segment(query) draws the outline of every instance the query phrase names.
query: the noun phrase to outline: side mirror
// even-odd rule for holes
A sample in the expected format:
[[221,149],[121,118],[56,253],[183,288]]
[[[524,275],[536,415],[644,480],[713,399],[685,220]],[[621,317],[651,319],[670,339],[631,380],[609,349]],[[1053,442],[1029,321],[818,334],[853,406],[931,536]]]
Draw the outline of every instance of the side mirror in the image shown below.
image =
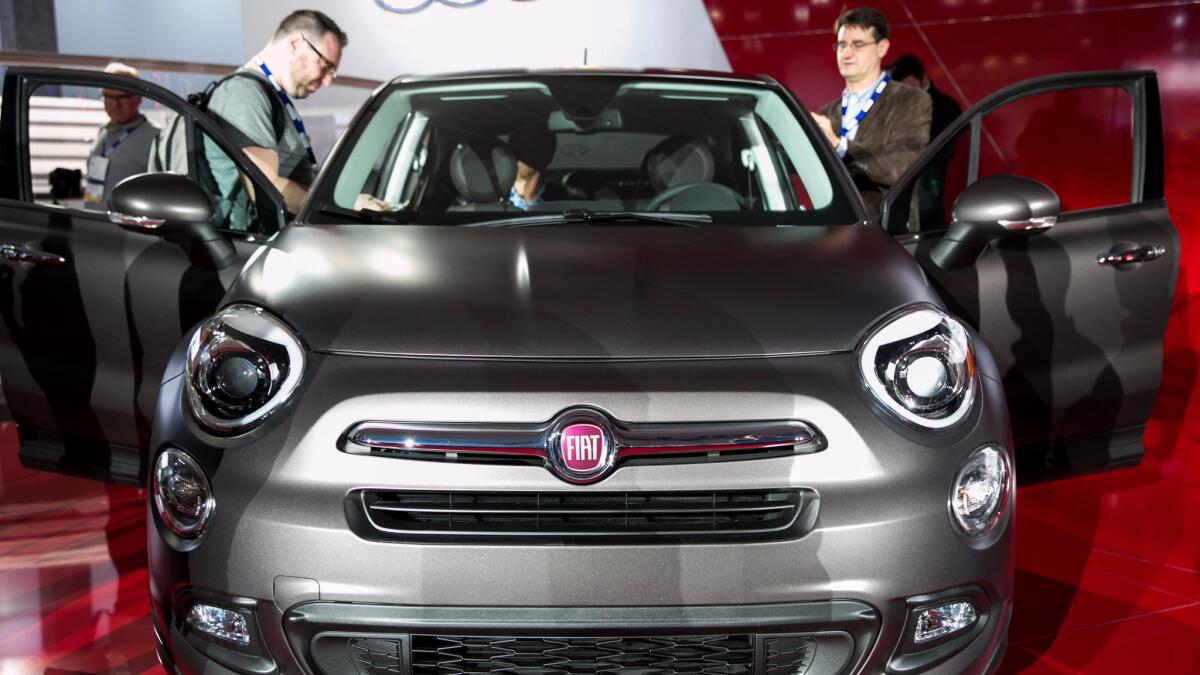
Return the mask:
[[213,206],[206,192],[185,176],[172,173],[149,173],[128,177],[114,187],[109,197],[109,219],[128,231],[155,235],[181,246],[192,263],[201,268],[219,270],[231,264],[236,256],[235,247],[212,224]]
[[933,262],[944,269],[956,269],[972,265],[991,241],[1016,236],[1024,236],[1050,228],[1056,223],[1060,209],[1060,202],[1056,194],[1047,186],[1035,180],[1014,176],[992,176],[978,181],[966,188],[956,200],[952,210],[952,222],[947,235],[932,248],[930,255]]

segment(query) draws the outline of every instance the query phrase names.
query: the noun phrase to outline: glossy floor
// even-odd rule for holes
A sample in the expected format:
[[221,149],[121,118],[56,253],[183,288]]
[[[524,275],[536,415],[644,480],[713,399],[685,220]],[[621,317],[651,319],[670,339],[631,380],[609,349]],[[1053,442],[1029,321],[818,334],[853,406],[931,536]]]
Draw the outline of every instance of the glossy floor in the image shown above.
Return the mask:
[[[1018,561],[1016,609],[1004,673],[1194,673],[1200,660],[1200,458],[1190,451],[1200,446],[1200,425],[1180,422],[1186,409],[1172,408],[1171,402],[1192,398],[1194,377],[1178,362],[1184,355],[1176,352],[1168,362],[1168,374],[1158,416],[1146,433],[1147,457],[1139,467],[1023,487],[1018,495]],[[15,431],[6,424],[0,432],[0,675],[111,673],[158,673],[148,612],[144,502],[140,491],[23,470],[15,460]]]

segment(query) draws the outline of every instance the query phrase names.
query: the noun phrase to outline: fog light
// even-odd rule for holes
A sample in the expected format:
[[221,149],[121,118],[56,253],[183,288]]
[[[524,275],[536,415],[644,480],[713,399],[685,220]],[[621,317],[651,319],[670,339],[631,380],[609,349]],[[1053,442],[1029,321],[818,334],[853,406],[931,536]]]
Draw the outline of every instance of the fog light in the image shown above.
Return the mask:
[[980,537],[993,529],[1001,519],[1006,509],[1010,492],[1010,474],[1007,457],[1002,449],[993,445],[986,445],[974,451],[957,474],[950,497],[951,510],[956,523],[967,537]]
[[152,487],[156,511],[170,530],[181,537],[190,538],[198,536],[211,516],[215,505],[208,479],[196,461],[183,451],[169,447],[159,455],[152,477]]
[[189,625],[206,634],[241,646],[247,646],[251,642],[245,616],[238,612],[210,605],[197,603],[191,607],[187,620]]
[[917,614],[916,626],[914,634],[914,643],[920,644],[930,641],[942,636],[962,630],[974,624],[977,617],[975,609],[971,603],[966,601],[958,601],[922,610]]

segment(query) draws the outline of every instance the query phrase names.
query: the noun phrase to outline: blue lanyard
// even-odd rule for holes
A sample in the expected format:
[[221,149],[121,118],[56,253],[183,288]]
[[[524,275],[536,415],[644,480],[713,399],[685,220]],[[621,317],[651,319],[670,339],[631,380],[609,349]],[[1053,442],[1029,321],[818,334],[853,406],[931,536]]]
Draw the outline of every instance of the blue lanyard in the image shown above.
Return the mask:
[[107,149],[102,149],[100,153],[101,158],[107,159],[112,152],[137,129],[145,122],[144,118],[136,124],[124,130]]
[[869,99],[863,107],[856,115],[852,124],[848,125],[846,117],[849,105],[849,92],[844,93],[841,102],[841,129],[840,138],[847,138],[849,134],[858,127],[861,122],[866,116],[890,81],[890,75],[885,72],[882,78],[872,93]]
[[262,59],[256,56],[253,61],[265,76],[291,119],[293,125],[303,142],[309,160],[315,167],[317,163],[308,134],[306,132],[304,124],[298,112],[290,98],[275,81],[271,71]]

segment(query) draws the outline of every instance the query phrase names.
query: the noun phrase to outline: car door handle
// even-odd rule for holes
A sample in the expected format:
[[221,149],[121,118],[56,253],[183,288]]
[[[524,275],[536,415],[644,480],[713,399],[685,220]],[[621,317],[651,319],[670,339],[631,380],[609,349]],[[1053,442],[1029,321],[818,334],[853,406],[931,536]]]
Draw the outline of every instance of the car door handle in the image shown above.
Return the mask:
[[1165,247],[1158,245],[1151,245],[1132,248],[1115,248],[1098,256],[1096,260],[1099,265],[1110,265],[1120,269],[1126,266],[1157,260],[1166,254]]
[[62,265],[66,263],[66,259],[61,256],[11,244],[0,245],[0,255],[9,260],[18,262],[39,264]]

